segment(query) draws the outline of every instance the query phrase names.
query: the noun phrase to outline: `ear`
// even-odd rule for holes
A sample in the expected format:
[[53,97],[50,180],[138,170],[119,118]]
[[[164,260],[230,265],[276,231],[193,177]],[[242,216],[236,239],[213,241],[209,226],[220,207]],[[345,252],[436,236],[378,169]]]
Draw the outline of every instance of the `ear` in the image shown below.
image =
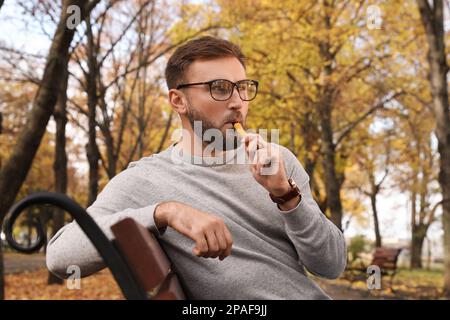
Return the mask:
[[184,93],[179,90],[175,89],[170,89],[168,95],[169,102],[175,111],[179,114],[185,114],[187,113],[187,109],[186,105],[187,103],[186,98],[184,95]]

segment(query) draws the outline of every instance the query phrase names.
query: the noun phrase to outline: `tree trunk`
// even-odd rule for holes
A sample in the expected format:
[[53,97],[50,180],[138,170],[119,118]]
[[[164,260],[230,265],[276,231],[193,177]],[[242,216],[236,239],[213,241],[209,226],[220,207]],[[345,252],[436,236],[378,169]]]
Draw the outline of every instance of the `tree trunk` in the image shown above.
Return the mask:
[[90,206],[95,200],[98,193],[99,171],[100,154],[96,140],[96,110],[98,98],[97,91],[97,61],[96,52],[89,15],[86,20],[88,43],[88,66],[89,70],[87,76],[88,114],[88,142],[86,148],[87,157],[89,165],[89,173],[88,202],[87,206]]
[[[5,298],[5,292],[4,287],[5,289],[4,276],[4,268],[3,249],[3,243],[1,239],[0,241],[0,300],[4,300]],[[2,221],[0,219],[0,226]]]
[[321,137],[322,139],[323,163],[325,182],[325,186],[327,198],[327,207],[330,211],[331,216],[330,220],[342,231],[342,207],[340,193],[341,185],[337,176],[336,169],[336,163],[335,158],[336,156],[335,145],[333,141],[333,135],[331,119],[331,100],[325,95],[320,106]]
[[106,134],[105,139],[105,143],[107,155],[107,170],[108,178],[111,179],[116,175],[117,164],[117,160],[118,160],[115,152],[114,143],[114,139],[112,135],[108,128],[107,136]]
[[[64,78],[61,83],[61,87],[57,105],[53,116],[55,120],[56,124],[55,149],[55,158],[53,167],[55,180],[55,191],[61,193],[66,194],[67,190],[67,164],[66,141],[66,131],[67,117],[66,113],[67,95],[68,72],[65,72]],[[59,229],[63,227],[64,223],[64,211],[57,208],[53,212],[53,222],[52,237],[57,233]],[[65,282],[50,272],[48,274],[48,284],[62,284]]]
[[[318,107],[321,136],[321,149],[323,153],[323,167],[324,173],[326,194],[327,198],[327,207],[330,211],[330,220],[342,231],[342,204],[340,194],[342,183],[336,171],[336,145],[334,141],[333,134],[332,114],[333,106],[333,96],[337,96],[332,92],[336,91],[325,81],[321,85],[321,91],[322,97]],[[322,75],[323,79],[329,79],[333,73],[332,64],[334,57],[331,51],[332,44],[329,41],[319,42],[319,49],[320,55],[323,61]],[[325,1],[324,26],[325,32],[331,33],[331,19],[328,11],[333,9],[330,4]]]
[[314,149],[320,142],[320,133],[317,127],[317,125],[312,118],[313,116],[311,112],[308,112],[305,116],[305,118],[300,121],[300,135],[304,140],[304,146],[305,154],[303,159],[303,163],[305,170],[310,178],[310,185],[311,191],[313,196],[320,208],[322,212],[326,213],[327,207],[327,200],[326,196],[322,197],[319,185],[316,183],[315,172],[316,166],[318,162],[318,154]]
[[377,196],[376,193],[370,196],[372,209],[374,223],[375,239],[376,239],[375,244],[377,248],[382,246],[382,240],[379,225],[378,215],[376,203],[377,199],[376,200]]
[[[9,158],[5,162],[0,169],[0,194],[2,195],[0,203],[0,222],[13,203],[19,190],[27,175],[46,129],[47,124],[50,118],[53,113],[59,91],[59,85],[63,76],[63,70],[67,69],[68,59],[68,49],[73,38],[75,28],[67,28],[66,25],[69,15],[67,12],[68,7],[74,5],[80,8],[81,17],[80,22],[84,19],[86,12],[90,11],[98,2],[98,0],[90,2],[86,0],[65,0],[63,4],[61,12],[60,20],[56,28],[45,66],[43,75],[31,109],[28,115],[28,119],[18,138]],[[4,276],[3,269],[0,269],[0,292],[3,292]],[[2,259],[0,265],[4,264]]]
[[442,193],[442,197],[444,201],[442,205],[443,211],[442,215],[444,232],[444,252],[445,256],[444,263],[445,274],[444,279],[444,290],[447,296],[450,296],[450,128],[449,123],[450,123],[448,99],[447,74],[449,69],[446,60],[444,34],[444,19],[443,0],[434,0],[432,9],[427,0],[418,0],[418,4],[421,17],[426,33],[429,49],[427,57],[430,71],[429,75],[433,104],[434,115],[436,122],[436,128],[435,132],[438,140],[438,148],[440,155],[440,163],[439,182]]
[[89,135],[88,142],[86,146],[86,151],[89,167],[88,197],[88,201],[87,206],[90,206],[96,199],[98,193],[99,171],[99,165],[100,155],[97,144],[96,139],[96,134],[95,113],[95,105],[92,105],[92,103],[88,103],[89,113]]
[[426,237],[425,238],[427,241],[427,263],[426,270],[431,270],[431,259],[432,255],[431,248],[432,243],[430,239],[431,238]]
[[8,160],[3,165],[0,172],[0,193],[2,196],[0,203],[0,217],[3,217],[14,201],[17,194],[27,174],[45,132],[48,121],[53,112],[56,103],[59,90],[59,85],[63,76],[63,70],[67,69],[68,55],[68,50],[74,34],[74,29],[66,28],[66,21],[67,17],[66,8],[70,5],[77,5],[84,8],[86,1],[78,0],[73,0],[69,1],[65,1],[62,10],[60,21],[56,29],[51,47],[48,56],[42,80],[34,101],[33,106],[28,115],[28,120],[20,134]]
[[167,120],[163,135],[161,138],[159,145],[156,151],[156,153],[162,152],[161,151],[168,136],[168,133],[171,126],[174,112],[171,109],[169,116],[168,120]]
[[[100,126],[101,131],[104,137],[104,144],[105,144],[107,160],[104,166],[109,179],[111,180],[116,174],[118,157],[119,149],[119,144],[117,147],[117,153],[116,151],[114,139],[111,129],[111,124],[112,120],[108,115],[108,107],[105,98],[106,90],[100,80],[99,83],[99,91],[100,93],[97,101],[103,114],[103,122]],[[97,76],[100,76],[98,69]],[[124,117],[124,113],[120,116]],[[118,130],[122,133],[123,131]]]
[[424,231],[422,226],[418,226],[413,228],[412,234],[411,247],[411,256],[410,265],[411,269],[420,269],[423,267],[422,264],[422,253],[423,245],[426,234]]

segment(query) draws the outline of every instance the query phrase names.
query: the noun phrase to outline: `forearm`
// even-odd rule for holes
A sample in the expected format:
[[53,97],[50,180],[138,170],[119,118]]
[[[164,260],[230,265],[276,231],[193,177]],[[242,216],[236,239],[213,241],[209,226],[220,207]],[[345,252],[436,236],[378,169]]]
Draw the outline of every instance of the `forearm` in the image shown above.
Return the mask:
[[297,207],[282,214],[285,223],[287,234],[293,243],[295,247],[301,262],[310,272],[326,278],[336,278],[341,274],[345,267],[346,263],[346,251],[345,240],[341,231],[322,213],[317,205],[311,197],[305,196]]
[[167,227],[169,224],[169,220],[172,214],[178,210],[180,210],[179,205],[179,203],[175,201],[166,201],[159,203],[156,207],[154,213],[154,220],[155,226],[161,231],[159,232],[164,232]]
[[[105,266],[101,257],[93,245],[76,222],[72,222],[61,229],[49,242],[47,247],[46,260],[47,266],[50,271],[61,278],[68,278],[67,270],[68,266],[75,265],[79,267],[81,272],[81,276],[84,277],[103,269]],[[130,217],[155,232],[157,232],[153,216],[154,211],[157,204],[137,209],[127,209],[123,211],[111,214],[102,215],[98,214],[98,208],[89,208],[88,211],[94,219],[97,224],[107,237],[112,241],[113,237],[110,227],[114,224],[125,218]]]

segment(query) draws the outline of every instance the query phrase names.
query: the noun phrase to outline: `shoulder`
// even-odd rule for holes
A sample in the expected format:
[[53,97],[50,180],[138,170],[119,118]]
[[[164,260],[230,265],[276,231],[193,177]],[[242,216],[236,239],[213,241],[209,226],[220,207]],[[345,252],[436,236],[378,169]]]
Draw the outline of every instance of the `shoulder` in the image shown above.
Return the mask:
[[136,188],[151,187],[152,181],[151,177],[153,177],[159,173],[165,172],[170,165],[170,158],[168,158],[168,149],[161,152],[153,154],[142,158],[136,161],[130,162],[126,168],[111,179],[105,187],[105,188],[116,190],[133,190]]
[[287,176],[289,177],[293,176],[297,183],[298,184],[302,184],[309,181],[309,177],[306,171],[301,163],[295,154],[288,148],[282,145],[278,145],[280,152],[285,164],[286,172]]
[[143,170],[147,169],[148,168],[165,164],[167,161],[171,161],[172,151],[172,146],[170,146],[170,147],[158,153],[153,154],[142,158],[136,161],[130,162],[125,171],[129,170],[134,168],[134,171]]
[[151,176],[152,168],[154,168],[156,160],[155,160],[153,155],[152,155],[130,163],[127,168],[120,172],[116,175],[107,183],[101,193],[117,194],[121,194],[130,195],[130,190],[134,190],[143,188],[148,187],[152,180],[148,178]]

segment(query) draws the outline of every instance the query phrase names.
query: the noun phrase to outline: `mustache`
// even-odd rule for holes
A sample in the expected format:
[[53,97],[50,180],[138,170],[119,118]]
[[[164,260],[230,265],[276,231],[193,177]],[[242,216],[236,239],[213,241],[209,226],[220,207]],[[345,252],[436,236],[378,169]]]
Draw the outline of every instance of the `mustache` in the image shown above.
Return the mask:
[[230,115],[225,118],[224,123],[225,124],[229,122],[241,122],[241,123],[243,122],[243,118],[241,114],[239,112],[238,114],[234,114]]

